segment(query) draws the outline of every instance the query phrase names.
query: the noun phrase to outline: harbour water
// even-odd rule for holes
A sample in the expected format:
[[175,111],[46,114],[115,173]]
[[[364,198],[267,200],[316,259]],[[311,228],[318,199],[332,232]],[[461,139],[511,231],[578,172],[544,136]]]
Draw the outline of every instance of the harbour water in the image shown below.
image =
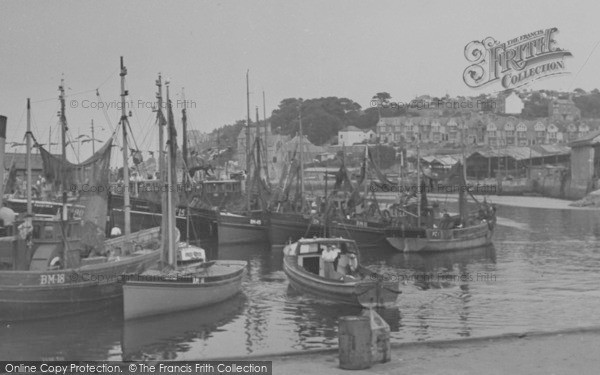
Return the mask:
[[[363,249],[362,262],[387,277],[403,281],[403,293],[398,300],[398,308],[386,311],[384,316],[392,328],[392,342],[406,342],[473,337],[528,331],[549,331],[600,325],[600,293],[597,287],[600,280],[600,212],[591,210],[569,210],[500,206],[493,247],[442,254],[402,254],[390,248]],[[224,303],[208,308],[123,323],[121,306],[80,316],[32,322],[3,322],[0,331],[0,360],[60,360],[199,359],[333,347],[337,345],[337,321],[340,316],[357,314],[361,309],[325,303],[297,293],[290,289],[282,267],[281,249],[262,245],[242,245],[217,249],[215,244],[202,244],[214,258],[248,260],[249,266],[241,295]]]

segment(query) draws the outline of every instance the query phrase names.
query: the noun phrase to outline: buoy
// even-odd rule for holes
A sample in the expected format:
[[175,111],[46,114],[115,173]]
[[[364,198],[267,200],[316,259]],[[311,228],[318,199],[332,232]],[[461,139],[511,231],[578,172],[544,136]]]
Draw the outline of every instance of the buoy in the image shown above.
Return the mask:
[[339,362],[340,368],[352,370],[366,369],[371,367],[372,358],[371,343],[371,319],[367,316],[346,316],[340,318],[338,330],[339,338]]

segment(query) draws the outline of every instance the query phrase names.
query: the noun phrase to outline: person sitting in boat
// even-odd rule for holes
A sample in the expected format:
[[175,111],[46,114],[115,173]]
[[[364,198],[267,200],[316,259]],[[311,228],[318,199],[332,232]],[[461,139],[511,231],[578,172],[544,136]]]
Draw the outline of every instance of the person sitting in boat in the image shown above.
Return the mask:
[[358,269],[358,262],[356,254],[353,252],[343,252],[340,256],[338,261],[337,268],[337,273],[341,275],[343,279],[349,278],[350,279],[355,279],[358,275],[357,271]]

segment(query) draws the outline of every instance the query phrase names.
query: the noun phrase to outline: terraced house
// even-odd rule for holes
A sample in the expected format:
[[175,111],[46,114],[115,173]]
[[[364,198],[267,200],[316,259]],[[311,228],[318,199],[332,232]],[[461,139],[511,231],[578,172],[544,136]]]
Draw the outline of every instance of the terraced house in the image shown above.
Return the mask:
[[523,146],[567,143],[586,135],[599,127],[594,121],[579,121],[575,122],[555,121],[549,119],[525,120],[512,116],[485,115],[483,116],[459,117],[446,118],[442,117],[404,117],[381,118],[377,125],[377,136],[380,142],[386,144],[398,144],[404,142],[410,143],[418,141],[423,143],[460,145],[464,144],[487,145],[492,147],[515,146]]

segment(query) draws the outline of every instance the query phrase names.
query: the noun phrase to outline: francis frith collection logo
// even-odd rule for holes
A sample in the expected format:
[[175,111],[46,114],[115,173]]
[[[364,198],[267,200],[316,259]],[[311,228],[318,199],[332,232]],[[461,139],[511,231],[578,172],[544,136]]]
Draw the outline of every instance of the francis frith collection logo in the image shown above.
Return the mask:
[[521,36],[502,43],[491,37],[486,38],[481,41],[472,41],[465,48],[464,53],[467,60],[473,64],[466,68],[463,74],[464,82],[470,87],[475,88],[494,83],[498,83],[502,86],[502,90],[517,88],[542,78],[558,75],[567,74],[564,59],[573,56],[569,51],[559,48],[554,37],[558,31],[557,27],[544,30],[538,30]]

